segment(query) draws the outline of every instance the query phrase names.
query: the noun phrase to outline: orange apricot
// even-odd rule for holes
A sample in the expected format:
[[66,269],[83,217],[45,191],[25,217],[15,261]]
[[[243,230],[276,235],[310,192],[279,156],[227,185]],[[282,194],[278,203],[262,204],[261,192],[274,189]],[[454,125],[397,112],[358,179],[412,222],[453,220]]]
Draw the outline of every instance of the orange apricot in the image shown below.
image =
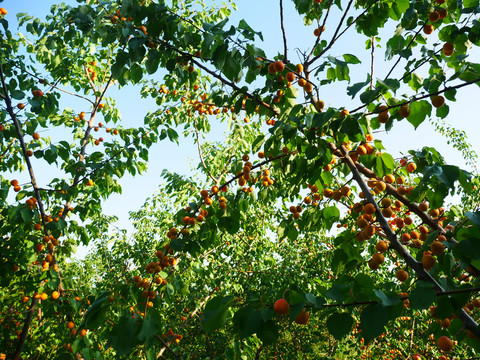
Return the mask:
[[427,253],[423,255],[421,263],[425,269],[425,270],[429,271],[436,263],[436,259],[430,254]]
[[450,351],[453,347],[453,343],[451,339],[446,336],[441,336],[437,341],[437,345],[440,350],[446,352]]
[[436,11],[431,12],[428,16],[428,17],[431,22],[435,22],[439,20],[440,16],[438,12]]
[[367,203],[364,207],[364,212],[367,214],[374,214],[376,210],[374,205],[370,203]]
[[428,24],[424,26],[423,31],[424,33],[428,35],[433,33],[434,28],[433,25],[429,24]]
[[295,323],[299,324],[304,325],[308,323],[309,317],[310,316],[308,312],[304,309],[302,309],[302,310],[299,314],[295,319]]
[[453,43],[449,42],[446,42],[443,46],[442,50],[445,56],[449,56],[453,54],[454,50],[454,46]]
[[396,278],[401,282],[405,282],[407,280],[409,276],[407,271],[403,269],[399,269],[396,274]]
[[430,248],[433,254],[438,255],[439,255],[444,252],[445,248],[445,245],[441,242],[436,240],[431,243]]
[[411,112],[410,108],[408,104],[404,104],[406,105],[401,106],[399,110],[399,115],[403,118],[408,118]]
[[417,167],[415,163],[411,162],[412,163],[408,163],[406,167],[407,172],[412,173],[416,170]]
[[290,306],[288,302],[285,299],[281,298],[283,299],[278,299],[274,304],[273,308],[276,313],[282,315],[288,313]]
[[383,253],[387,251],[388,249],[388,243],[385,241],[381,240],[376,244],[375,248],[378,252]]

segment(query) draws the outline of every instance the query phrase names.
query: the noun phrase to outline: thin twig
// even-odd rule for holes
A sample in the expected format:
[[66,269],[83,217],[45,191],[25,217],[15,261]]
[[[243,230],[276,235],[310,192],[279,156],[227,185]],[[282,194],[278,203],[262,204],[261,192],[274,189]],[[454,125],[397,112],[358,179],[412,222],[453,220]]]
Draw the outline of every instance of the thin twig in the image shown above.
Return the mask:
[[286,34],[284,26],[283,9],[283,0],[280,0],[280,19],[282,34],[283,38],[284,52],[284,62],[288,62],[287,57],[287,43]]
[[334,35],[333,35],[331,40],[327,46],[321,51],[321,53],[306,62],[309,66],[313,63],[329,50],[333,45],[345,32],[354,23],[377,2],[380,0],[377,0],[367,7],[363,13],[361,14],[349,25],[347,27],[342,33],[338,34],[342,25],[353,2],[353,0],[350,0],[345,11],[344,12],[335,31]]
[[[414,36],[412,37],[410,41],[407,45],[405,49],[409,49],[420,32],[423,28],[423,26],[421,26],[416,32]],[[387,74],[385,78],[386,79],[388,79],[396,67],[399,63],[402,57],[403,56],[399,55],[396,62],[395,63]]]
[[323,33],[323,29],[325,29],[326,24],[328,17],[330,13],[331,7],[333,3],[333,1],[330,1],[328,8],[321,27],[322,30],[319,35],[316,39],[314,44],[308,56],[306,57],[305,62],[306,64],[308,61],[314,53],[315,49],[317,46]]
[[215,182],[216,182],[216,180],[206,165],[206,164],[204,160],[202,150],[200,144],[199,133],[197,128],[196,127],[196,122],[194,119],[194,130],[196,135],[197,145],[199,156],[202,164],[208,176]]
[[13,66],[17,67],[18,69],[32,77],[36,78],[36,79],[44,81],[44,84],[51,87],[51,89],[55,88],[57,90],[73,96],[78,97],[91,103],[92,104],[94,104],[91,100],[83,96],[58,87],[58,85],[57,87],[58,81],[54,84],[52,84],[34,74],[33,74],[27,70],[22,68],[15,64]]
[[[154,336],[164,345],[164,349],[165,348],[171,352],[177,359],[181,359],[181,357],[170,348],[169,344],[166,343],[159,335],[155,334]],[[159,357],[158,355],[157,358]]]
[[374,46],[375,38],[373,35],[371,38],[371,75],[370,84],[370,88],[372,91],[374,87],[373,83],[374,83],[374,62],[375,58],[374,53],[375,44]]

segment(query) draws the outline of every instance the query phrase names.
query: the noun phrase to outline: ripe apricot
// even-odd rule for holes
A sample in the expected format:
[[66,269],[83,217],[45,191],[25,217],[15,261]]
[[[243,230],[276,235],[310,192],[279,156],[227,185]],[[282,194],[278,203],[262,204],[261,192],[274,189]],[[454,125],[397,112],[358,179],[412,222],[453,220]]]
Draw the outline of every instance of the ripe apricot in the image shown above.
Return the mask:
[[381,240],[376,244],[375,248],[378,252],[383,253],[387,251],[388,249],[388,243],[385,241]]
[[379,112],[380,111],[377,118],[380,123],[387,123],[389,118],[389,114],[386,106],[383,105],[378,108]]
[[428,24],[424,26],[423,31],[424,33],[428,35],[432,33],[433,33],[434,28],[433,25],[429,24]]
[[323,110],[325,104],[324,103],[322,100],[317,100],[315,104],[315,106],[318,111],[322,111],[322,108]]
[[390,174],[386,175],[385,174],[384,181],[390,184],[394,183],[395,182],[395,178],[394,175]]
[[41,97],[43,96],[43,92],[41,90],[35,89],[37,90],[33,90],[32,93],[34,97]]
[[301,73],[302,73],[304,68],[302,64],[297,64],[296,67],[296,72],[300,74]]
[[142,33],[144,33],[146,35],[148,35],[147,31],[146,26],[143,25],[138,28]]
[[0,7],[0,15],[6,15],[8,12],[6,9],[2,7],[1,9]]
[[440,20],[441,19],[445,18],[448,14],[447,9],[445,8],[440,8],[442,9],[438,9],[437,11],[439,15]]
[[411,237],[412,236],[408,233],[403,233],[401,237],[401,241],[406,243],[406,242],[410,241]]
[[278,299],[274,304],[273,308],[276,313],[282,315],[288,313],[290,306],[288,302],[285,299],[281,298],[283,299]]
[[404,225],[404,220],[402,218],[398,217],[394,220],[396,226],[400,229],[404,227],[405,223]]
[[432,209],[429,211],[429,215],[433,217],[433,218],[437,218],[440,214],[440,213],[439,209]]
[[361,145],[359,145],[356,150],[356,152],[359,156],[367,154],[367,150],[366,150],[365,146]]
[[454,51],[453,48],[453,44],[447,42],[447,43],[444,44],[442,51],[444,55],[448,57],[452,55]]
[[381,264],[383,263],[385,259],[383,254],[381,253],[376,253],[372,255],[372,259],[371,260],[380,265]]
[[45,292],[44,292],[40,294],[40,299],[43,300],[47,300],[48,296]]
[[359,213],[363,211],[363,204],[359,203],[355,203],[352,207],[352,211],[356,213]]
[[421,261],[424,268],[428,271],[436,264],[436,260],[431,254],[425,253],[427,254],[424,254]]
[[374,261],[372,260],[374,259],[370,259],[368,262],[368,265],[371,270],[376,270],[378,269],[380,265]]
[[386,184],[384,182],[380,181],[378,181],[375,186],[375,188],[379,193],[384,191],[385,189],[386,191]]
[[302,78],[298,80],[298,85],[303,88],[307,83],[308,82],[304,79]]
[[437,341],[437,345],[440,350],[446,352],[450,351],[453,347],[453,343],[451,339],[446,336],[441,336]]
[[409,276],[407,271],[403,269],[399,269],[396,274],[396,278],[401,282],[405,282],[407,280]]
[[440,325],[444,328],[448,328],[451,324],[451,320],[449,318],[445,318],[447,319],[439,320]]
[[341,189],[341,194],[344,196],[350,196],[351,194],[351,188],[347,186],[343,186]]
[[363,237],[366,239],[370,239],[375,233],[375,227],[372,225],[370,224],[366,226],[365,227],[363,231]]
[[73,329],[75,325],[74,324],[72,321],[69,321],[67,324],[67,328],[69,329]]
[[438,108],[444,105],[445,101],[444,97],[439,95],[435,95],[437,96],[432,97],[431,102],[432,100],[432,105],[436,108]]
[[285,66],[283,62],[281,61],[277,61],[274,63],[274,67],[276,72],[280,72],[284,70]]
[[83,337],[86,335],[87,331],[86,329],[82,329],[82,331],[81,329],[79,334],[82,338]]
[[393,217],[394,215],[394,213],[391,207],[387,207],[387,208],[382,209],[382,211],[381,211],[384,217],[389,218]]
[[51,296],[53,300],[54,299],[55,300],[59,298],[60,294],[58,291],[53,291]]
[[440,16],[438,12],[436,11],[431,12],[428,16],[428,17],[431,22],[435,22],[439,20]]
[[412,173],[416,170],[417,167],[415,163],[411,162],[412,163],[408,163],[406,167],[407,172]]
[[312,92],[313,88],[313,85],[309,82],[307,82],[304,86],[304,88],[303,86],[305,92],[309,93]]
[[304,309],[302,309],[302,310],[295,319],[295,323],[299,324],[304,325],[308,323],[309,317],[310,316],[308,312]]
[[393,204],[392,203],[391,199],[387,198],[383,198],[381,201],[381,205],[384,207],[389,207]]
[[421,235],[422,234],[428,234],[429,231],[427,227],[423,225],[418,228]]
[[370,203],[367,203],[364,207],[364,212],[367,214],[374,214],[376,210],[374,205]]
[[399,115],[403,118],[408,118],[411,112],[410,107],[408,104],[404,104],[406,105],[401,106],[399,110]]
[[286,78],[288,82],[293,82],[295,79],[295,73],[291,72],[289,72],[286,74]]
[[445,245],[441,242],[436,240],[431,243],[430,248],[433,254],[435,255],[439,255],[444,252],[445,248]]
[[369,143],[365,143],[365,145],[364,145],[368,155],[371,155],[375,153],[376,151],[375,147],[374,147]]
[[324,190],[323,193],[324,197],[329,198],[331,198],[333,195],[334,191],[331,189],[328,188]]

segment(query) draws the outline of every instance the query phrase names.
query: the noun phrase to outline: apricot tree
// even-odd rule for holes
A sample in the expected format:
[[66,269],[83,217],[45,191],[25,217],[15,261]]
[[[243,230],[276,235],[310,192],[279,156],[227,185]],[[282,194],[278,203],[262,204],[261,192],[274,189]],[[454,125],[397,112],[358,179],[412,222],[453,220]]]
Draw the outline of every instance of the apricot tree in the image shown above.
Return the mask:
[[[465,89],[478,89],[480,66],[468,56],[480,46],[479,0],[400,0],[293,0],[293,5],[311,39],[308,47],[298,49],[284,26],[284,1],[278,1],[282,47],[274,52],[261,49],[263,35],[243,20],[233,25],[229,19],[235,4],[217,6],[196,1],[125,0],[119,1],[78,0],[79,6],[55,5],[44,21],[21,13],[17,18],[28,34],[14,37],[4,16],[9,10],[1,7],[0,111],[0,217],[2,358],[216,358],[415,358],[471,357],[478,353],[480,332],[478,325],[480,257],[479,177],[474,166],[477,159],[462,133],[443,121],[449,114],[449,107]],[[157,142],[168,141],[192,141],[198,146],[199,164],[189,177],[165,171],[163,186],[131,217],[136,230],[130,239],[102,210],[103,201],[120,190],[124,174],[142,175]],[[411,123],[413,134],[427,118],[462,153],[471,171],[447,163],[436,148],[426,146],[408,150],[399,159],[389,154],[375,133],[394,132],[399,123]],[[141,97],[157,104],[140,125],[121,118],[111,91],[141,83]],[[73,249],[80,244],[94,246],[84,261],[72,260]],[[367,47],[357,54],[337,46],[345,37]],[[228,129],[221,141],[204,141],[222,123]],[[342,86],[352,103],[337,103],[334,89]],[[74,97],[87,105],[73,109],[63,106],[65,97]],[[379,48],[385,50],[385,64],[377,67]],[[351,84],[354,70],[363,80]]]

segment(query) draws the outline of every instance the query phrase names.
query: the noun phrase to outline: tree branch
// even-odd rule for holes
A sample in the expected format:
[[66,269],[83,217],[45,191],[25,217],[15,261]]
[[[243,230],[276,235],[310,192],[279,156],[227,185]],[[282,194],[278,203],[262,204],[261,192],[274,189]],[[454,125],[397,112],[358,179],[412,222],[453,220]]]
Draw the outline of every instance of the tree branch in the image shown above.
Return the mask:
[[285,30],[284,26],[283,9],[283,0],[280,0],[280,21],[283,39],[284,51],[284,62],[288,62],[287,57],[287,42]]
[[[419,279],[433,284],[437,291],[437,295],[440,295],[446,292],[442,287],[430,273],[424,269],[423,265],[414,258],[404,247],[399,241],[396,235],[390,227],[387,220],[383,215],[380,208],[371,192],[351,158],[348,155],[347,151],[341,146],[338,150],[333,143],[329,144],[333,152],[339,151],[343,154],[344,160],[352,173],[355,180],[359,185],[366,197],[367,201],[374,205],[376,212],[376,219],[385,233],[390,243],[390,247],[395,250],[403,258],[407,265],[413,269],[417,275]],[[470,330],[480,339],[480,330],[476,322],[468,315],[464,309],[460,309],[458,316],[466,328]]]
[[214,176],[212,175],[205,162],[203,156],[200,144],[199,135],[199,133],[196,127],[196,122],[194,119],[194,129],[196,136],[197,143],[197,147],[200,159],[203,166],[208,176],[215,182],[216,182],[216,180]]

